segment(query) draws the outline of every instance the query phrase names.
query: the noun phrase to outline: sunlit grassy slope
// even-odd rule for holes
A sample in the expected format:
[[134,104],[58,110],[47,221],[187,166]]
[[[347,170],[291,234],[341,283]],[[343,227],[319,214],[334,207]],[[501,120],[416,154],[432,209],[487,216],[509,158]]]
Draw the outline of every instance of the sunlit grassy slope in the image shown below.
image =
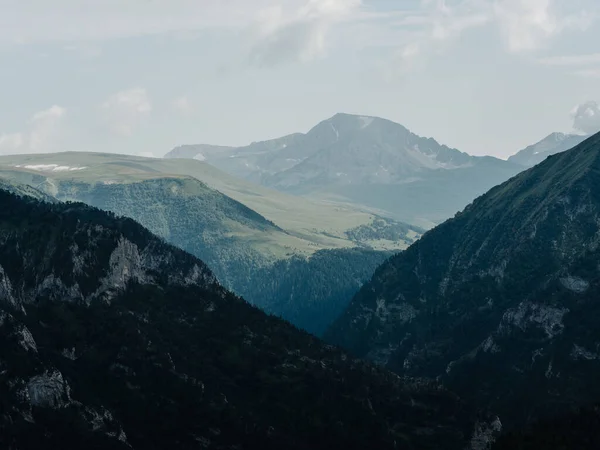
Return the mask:
[[[232,177],[201,161],[192,160],[147,158],[125,155],[79,152],[68,153],[7,156],[0,157],[0,170],[2,176],[35,186],[38,181],[42,190],[51,194],[58,188],[52,184],[68,182],[90,184],[125,184],[163,178],[190,180],[184,184],[188,195],[196,195],[198,189],[212,188],[239,202],[273,222],[277,226],[267,230],[258,230],[233,224],[227,232],[254,242],[259,251],[269,253],[277,258],[290,253],[311,254],[321,249],[353,247],[360,243],[347,235],[348,231],[361,227],[370,227],[378,218],[376,212],[366,211],[353,206],[340,203],[315,201],[285,194]],[[372,236],[359,244],[379,249],[404,249],[411,239],[391,239],[384,237]],[[413,230],[409,230],[407,237],[414,238],[417,233]],[[206,187],[194,182],[194,179],[204,183]],[[386,220],[391,226],[396,224]]]

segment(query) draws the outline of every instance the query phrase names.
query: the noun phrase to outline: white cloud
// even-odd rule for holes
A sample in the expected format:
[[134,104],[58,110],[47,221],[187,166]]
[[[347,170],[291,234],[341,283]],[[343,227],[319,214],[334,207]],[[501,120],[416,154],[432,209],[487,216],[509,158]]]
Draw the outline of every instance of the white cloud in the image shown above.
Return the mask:
[[46,41],[97,41],[144,35],[167,33],[185,33],[214,27],[247,28],[257,16],[257,11],[282,7],[286,21],[302,18],[312,21],[319,17],[340,15],[361,1],[357,0],[153,0],[76,0],[57,0],[50,3],[46,0],[0,0],[0,43],[24,43]]
[[172,105],[171,105],[174,110],[184,115],[190,114],[193,110],[193,106],[191,102],[188,97],[184,95],[177,98],[173,100]]
[[[249,61],[256,66],[268,67],[288,62],[306,62],[325,56],[334,46],[336,38],[347,46],[360,47],[373,38],[386,46],[395,45],[400,49],[414,42],[418,43],[422,57],[458,38],[467,30],[485,26],[493,26],[499,29],[509,51],[522,52],[538,49],[548,40],[566,30],[588,26],[598,8],[597,0],[445,0],[422,0],[409,7],[407,2],[386,2],[385,6],[371,0],[230,0],[127,0],[126,4],[121,0],[58,0],[51,2],[44,0],[0,0],[0,42],[68,41],[63,48],[79,53],[85,58],[96,58],[103,47],[93,41],[162,33],[193,34],[199,30],[218,28],[234,29],[248,48]],[[359,29],[360,39],[351,33]],[[581,7],[587,1],[587,14]],[[337,32],[343,30],[343,38]]]
[[250,59],[253,64],[260,66],[273,66],[280,63],[297,61],[306,62],[324,56],[327,50],[327,40],[332,29],[336,24],[347,19],[360,9],[361,0],[309,0],[302,3],[297,3],[293,8],[286,8],[281,4],[266,8],[259,12],[257,23],[255,28],[256,32],[255,42],[250,52]]
[[518,52],[534,50],[538,48],[544,40],[554,35],[560,30],[560,26],[559,22],[551,8],[551,4],[550,0],[494,0],[494,12],[497,18],[501,30],[506,40],[509,50],[513,52]]
[[[476,0],[461,0],[458,2],[454,2],[451,6],[446,3],[446,0],[422,0],[422,5],[426,14],[424,23],[429,29],[428,38],[439,41],[445,41],[459,37],[462,33],[472,28],[478,28],[490,22],[492,18],[487,3]],[[414,16],[413,20],[418,19]]]
[[110,96],[101,106],[106,122],[113,133],[123,136],[131,136],[135,130],[152,111],[152,106],[151,101],[147,92],[144,88],[138,87],[121,91]]
[[66,109],[57,105],[55,105],[50,108],[46,110],[40,111],[34,114],[32,118],[32,122],[37,123],[49,121],[53,121],[61,118],[65,115]]
[[[509,51],[517,53],[538,50],[549,40],[568,30],[586,30],[596,18],[596,13],[581,9],[575,9],[578,2],[567,2],[555,0],[494,0],[494,13],[501,31],[506,41]],[[596,11],[598,7],[596,3],[595,7]]]
[[471,28],[477,28],[490,22],[490,17],[485,14],[472,14],[470,15],[451,17],[440,17],[435,20],[433,26],[432,37],[437,40],[446,40],[460,36],[465,31]]
[[23,149],[25,145],[25,138],[22,133],[12,133],[10,134],[0,134],[0,154],[11,154],[16,153]]
[[573,72],[574,75],[579,76],[585,78],[600,78],[600,68],[595,68],[593,69],[588,69],[580,70]]
[[417,66],[418,62],[424,62],[433,53],[451,44],[465,32],[471,29],[478,28],[490,23],[493,18],[491,6],[488,0],[460,0],[449,5],[445,0],[421,0],[421,8],[392,21],[392,26],[411,31],[403,37],[404,42],[399,45],[385,71],[386,78],[391,79],[403,74]]
[[600,53],[596,53],[592,54],[568,55],[555,56],[544,58],[539,59],[538,62],[545,65],[558,66],[578,66],[596,64],[600,64]]
[[[577,68],[577,70],[572,70],[571,74],[585,78],[600,78],[600,57],[600,53],[596,53],[592,54],[568,55],[555,56],[539,59],[538,63],[549,66],[568,67],[572,69]],[[590,68],[581,68],[586,66],[597,66]]]
[[[472,28],[476,28],[491,24],[499,29],[508,50],[515,53],[537,50],[549,39],[570,28],[576,28],[585,29],[593,19],[593,15],[584,11],[573,11],[558,8],[559,2],[555,0],[460,0],[449,5],[445,0],[423,0],[422,5],[429,19],[432,30],[431,37],[438,40],[445,40],[459,37],[463,32]],[[564,7],[565,3],[560,3]]]
[[404,60],[411,60],[415,58],[419,55],[421,51],[421,46],[417,43],[410,43],[404,47],[400,53],[400,57]]
[[361,0],[129,0],[125,3],[121,0],[56,0],[50,4],[45,0],[9,0],[9,5],[0,0],[0,43],[29,43],[55,41],[63,41],[65,50],[77,52],[85,58],[94,58],[100,54],[101,48],[95,41],[99,41],[138,36],[171,33],[183,36],[193,35],[197,31],[211,29],[235,29],[244,40],[243,44],[249,45],[250,60],[256,65],[269,66],[288,61],[308,61],[324,55],[329,47],[328,39],[335,24],[350,17],[361,8]]
[[573,128],[578,131],[588,134],[592,134],[600,131],[600,105],[595,101],[588,101],[575,107],[571,113],[574,121]]
[[265,0],[256,0],[252,2],[244,0],[137,0],[58,0],[51,2],[44,0],[6,0],[0,2],[0,42],[21,43],[48,41],[78,41],[101,40],[171,32],[190,31],[213,26],[238,26],[248,20],[255,8],[269,2]]
[[32,151],[37,152],[52,151],[52,145],[55,139],[58,137],[60,124],[66,113],[66,109],[55,105],[46,110],[38,112],[31,118],[31,131],[29,137],[29,147]]
[[62,135],[62,122],[66,113],[66,108],[55,105],[48,109],[40,111],[34,114],[30,120],[28,130],[21,132],[0,134],[0,154],[25,153],[44,153],[60,151],[60,142]]
[[[459,39],[466,31],[485,27],[498,30],[507,50],[511,53],[531,52],[540,49],[551,39],[568,30],[586,30],[595,19],[600,8],[600,4],[593,5],[591,11],[583,9],[580,0],[567,3],[553,0],[421,0],[419,10],[406,11],[399,17],[390,18],[388,26],[409,31],[397,41],[397,47],[388,63],[383,65],[386,77],[391,78],[417,66],[416,61],[425,62],[430,57]],[[548,64],[571,63],[567,57],[539,61]],[[585,55],[590,60],[595,60],[598,55]],[[592,72],[587,72],[585,76],[592,76]]]
[[393,57],[390,65],[385,70],[385,78],[389,81],[393,80],[396,76],[400,76],[413,68],[417,60],[422,54],[422,44],[418,42],[411,42],[400,48],[398,50]]
[[571,72],[571,74],[581,77],[588,78],[600,78],[600,67],[596,67],[600,64],[600,53],[596,53],[592,54],[562,55],[538,59],[538,63],[549,66],[571,67],[570,68],[589,66],[596,66],[592,68],[579,68]]
[[96,58],[102,55],[103,51],[101,45],[84,42],[85,43],[70,44],[63,46],[63,50],[77,55],[82,59],[87,60],[91,60]]
[[[600,78],[600,57],[600,53],[592,53],[594,54],[563,55],[548,57],[539,59],[538,62],[543,65],[561,67],[567,67],[571,68],[571,74],[579,77],[588,78]],[[597,66],[590,68],[582,68],[588,66]],[[578,70],[572,70],[576,68]]]

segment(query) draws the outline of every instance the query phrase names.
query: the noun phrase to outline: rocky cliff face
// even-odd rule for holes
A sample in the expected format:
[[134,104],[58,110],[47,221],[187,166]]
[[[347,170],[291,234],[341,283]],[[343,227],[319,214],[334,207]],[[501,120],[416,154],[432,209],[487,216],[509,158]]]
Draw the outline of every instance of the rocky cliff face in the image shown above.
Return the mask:
[[116,183],[110,184],[68,181],[58,181],[54,183],[57,188],[55,197],[64,201],[74,200],[136,220],[155,234],[196,256],[206,263],[217,276],[221,284],[240,293],[240,279],[245,279],[256,269],[272,263],[276,256],[267,250],[261,251],[255,243],[262,238],[264,242],[264,247],[268,247],[270,237],[280,235],[285,236],[285,232],[259,214],[193,178],[166,177],[134,183]]
[[154,449],[164,448],[255,449],[350,449],[439,448],[458,449],[488,446],[500,423],[491,416],[477,420],[457,397],[432,382],[403,378],[360,362],[281,321],[268,316],[222,288],[202,262],[155,237],[136,223],[80,204],[48,204],[0,191],[0,447],[15,449],[39,448]]
[[505,425],[512,426],[600,399],[600,390],[594,376],[600,368],[600,340],[596,331],[600,322],[600,306],[596,300],[600,292],[600,135],[596,135],[572,150],[549,158],[543,163],[515,177],[479,198],[452,219],[424,235],[422,239],[378,269],[371,282],[364,286],[340,320],[328,331],[327,338],[359,356],[367,358],[403,375],[436,377],[474,403],[497,412]]

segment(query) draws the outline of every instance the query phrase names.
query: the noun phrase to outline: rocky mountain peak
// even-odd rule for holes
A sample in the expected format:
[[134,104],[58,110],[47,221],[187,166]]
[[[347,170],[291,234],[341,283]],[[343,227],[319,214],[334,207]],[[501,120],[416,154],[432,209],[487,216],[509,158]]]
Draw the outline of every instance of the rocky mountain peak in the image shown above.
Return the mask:
[[527,167],[531,167],[541,162],[548,156],[568,150],[574,147],[589,137],[589,135],[573,134],[568,134],[560,132],[554,132],[535,144],[531,145],[509,157],[508,161]]
[[341,130],[349,131],[364,130],[373,125],[381,125],[385,124],[405,128],[400,125],[382,118],[371,116],[342,113],[338,113],[325,121],[329,124]]
[[[421,226],[429,226],[449,217],[488,189],[522,170],[520,165],[490,157],[476,157],[439,143],[435,139],[421,137],[400,124],[378,117],[339,113],[319,123],[305,134],[298,134],[228,150],[202,153],[203,160],[228,173],[282,192],[352,203],[364,208],[383,211],[390,217]],[[168,158],[196,154],[194,150],[185,154],[178,150],[167,154]]]

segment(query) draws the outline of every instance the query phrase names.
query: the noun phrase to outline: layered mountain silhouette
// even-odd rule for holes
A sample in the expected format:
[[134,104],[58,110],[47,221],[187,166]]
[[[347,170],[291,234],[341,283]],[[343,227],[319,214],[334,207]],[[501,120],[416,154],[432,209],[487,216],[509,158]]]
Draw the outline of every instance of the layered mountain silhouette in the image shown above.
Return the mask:
[[[199,161],[152,159],[121,155],[78,153],[53,154],[0,157],[0,178],[14,182],[24,183],[60,200],[78,201],[134,219],[162,238],[202,259],[216,275],[220,283],[268,312],[278,315],[319,336],[343,310],[359,288],[372,274],[376,267],[391,255],[391,250],[404,248],[421,234],[420,229],[341,205],[316,203],[276,192],[235,179]],[[243,202],[269,214],[269,219]]]
[[432,382],[400,377],[351,358],[281,320],[269,316],[222,288],[203,262],[161,240],[135,222],[77,203],[48,203],[0,190],[0,444],[1,448],[186,449],[394,449],[485,448],[498,427],[498,420],[478,421],[457,397]]
[[531,167],[541,162],[549,156],[558,153],[568,150],[574,147],[585,140],[590,137],[589,135],[569,134],[554,132],[545,138],[537,143],[529,146],[508,158],[508,161],[527,167]]
[[430,225],[450,217],[480,194],[522,170],[520,165],[490,157],[475,157],[438,143],[434,139],[420,137],[399,124],[381,118],[343,114],[338,114],[320,123],[305,134],[295,134],[275,140],[262,142],[239,148],[197,145],[178,147],[166,155],[167,158],[191,157],[206,161],[231,174],[289,193],[339,199],[385,211],[388,215],[412,223]]
[[347,310],[325,335],[330,341],[341,345],[356,355],[376,362],[402,375],[435,377],[473,403],[498,413],[503,424],[511,428],[548,415],[564,413],[576,407],[600,400],[600,389],[594,375],[600,370],[600,338],[597,331],[600,320],[600,200],[600,133],[571,150],[553,156],[486,193],[453,218],[427,233],[408,249],[385,263],[355,297]]

